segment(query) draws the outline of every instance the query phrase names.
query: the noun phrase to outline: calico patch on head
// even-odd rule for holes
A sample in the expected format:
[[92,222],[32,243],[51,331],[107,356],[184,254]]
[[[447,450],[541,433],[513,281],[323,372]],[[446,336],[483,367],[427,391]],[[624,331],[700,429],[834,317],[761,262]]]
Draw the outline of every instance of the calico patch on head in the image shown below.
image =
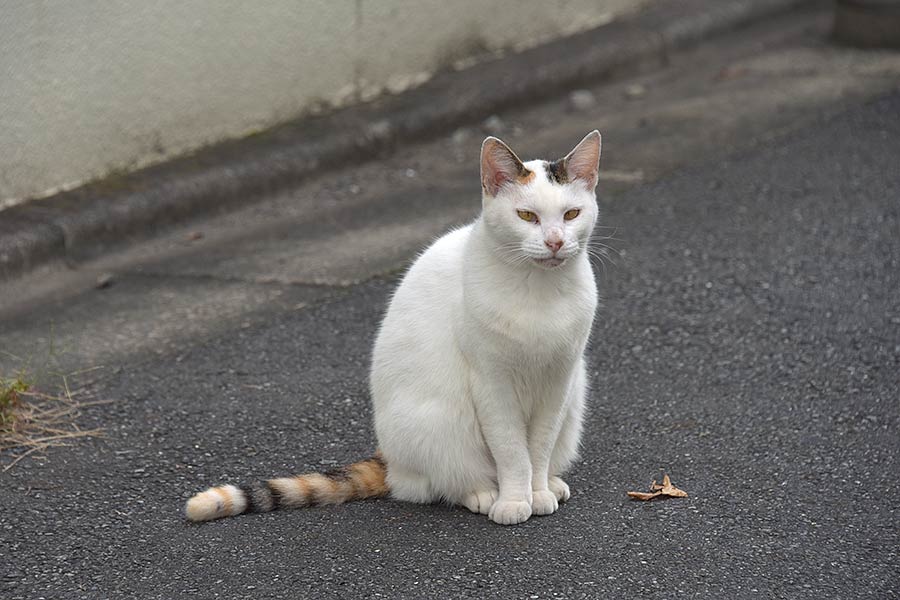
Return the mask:
[[568,182],[568,177],[565,157],[552,162],[545,161],[545,166],[548,180],[552,183],[564,184]]

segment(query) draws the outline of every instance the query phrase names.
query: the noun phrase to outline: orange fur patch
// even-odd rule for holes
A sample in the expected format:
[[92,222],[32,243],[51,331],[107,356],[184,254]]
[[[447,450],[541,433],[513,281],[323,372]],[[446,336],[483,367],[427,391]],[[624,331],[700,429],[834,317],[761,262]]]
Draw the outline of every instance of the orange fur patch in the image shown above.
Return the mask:
[[318,473],[314,473],[305,476],[306,483],[310,486],[310,499],[315,501],[316,504],[331,504],[338,503],[342,501],[341,495],[334,481],[323,475]]
[[285,506],[292,507],[298,507],[305,506],[308,502],[308,496],[306,488],[299,479],[299,477],[293,478],[281,478],[270,480],[269,484],[277,491],[281,501]]
[[298,497],[302,498],[301,502],[303,505],[307,505],[311,503],[312,491],[305,475],[297,476],[292,479],[293,484],[297,490]]
[[358,482],[358,487],[362,489],[361,497],[366,497],[374,495],[382,495],[388,492],[385,480],[385,473],[383,468],[379,462],[368,460],[352,465],[351,467],[354,479]]
[[527,184],[535,178],[535,172],[528,170],[526,174],[521,174],[517,176],[517,180],[519,184]]
[[221,487],[211,488],[211,491],[218,495],[222,500],[223,507],[222,514],[227,515],[232,515],[233,504],[231,496],[229,492]]

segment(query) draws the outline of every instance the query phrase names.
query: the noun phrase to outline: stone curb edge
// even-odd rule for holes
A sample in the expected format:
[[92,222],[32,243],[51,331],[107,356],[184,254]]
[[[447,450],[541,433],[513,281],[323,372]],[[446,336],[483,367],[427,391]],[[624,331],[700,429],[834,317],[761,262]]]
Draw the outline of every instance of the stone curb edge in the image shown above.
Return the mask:
[[316,173],[356,161],[371,159],[399,144],[425,139],[486,117],[498,111],[544,99],[565,88],[665,66],[669,52],[757,21],[824,0],[664,0],[633,17],[460,71],[440,73],[417,89],[317,117],[303,118],[249,138],[223,142],[188,155],[120,176],[113,176],[45,199],[33,200],[0,212],[0,281],[8,281],[53,260],[73,261],[100,254],[116,244],[146,236],[152,229],[223,210],[289,187]]

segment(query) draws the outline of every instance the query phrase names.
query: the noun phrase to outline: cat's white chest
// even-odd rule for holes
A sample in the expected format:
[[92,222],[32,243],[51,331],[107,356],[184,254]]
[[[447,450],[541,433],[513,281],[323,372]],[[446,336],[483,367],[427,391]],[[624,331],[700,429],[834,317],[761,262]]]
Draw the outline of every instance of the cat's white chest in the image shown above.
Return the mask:
[[475,301],[467,303],[465,315],[468,321],[466,335],[479,341],[478,347],[510,365],[525,364],[534,365],[559,363],[573,359],[581,353],[590,330],[596,302],[592,278],[573,289],[562,290],[521,287],[495,287]]

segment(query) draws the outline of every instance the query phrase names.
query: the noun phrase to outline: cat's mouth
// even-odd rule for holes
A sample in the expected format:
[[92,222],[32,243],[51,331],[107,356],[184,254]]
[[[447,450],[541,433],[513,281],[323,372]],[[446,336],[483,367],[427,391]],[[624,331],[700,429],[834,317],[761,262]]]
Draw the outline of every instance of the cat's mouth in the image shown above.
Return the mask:
[[534,261],[537,264],[545,268],[554,268],[558,267],[566,262],[566,258],[556,257],[552,257],[548,258],[535,258]]

